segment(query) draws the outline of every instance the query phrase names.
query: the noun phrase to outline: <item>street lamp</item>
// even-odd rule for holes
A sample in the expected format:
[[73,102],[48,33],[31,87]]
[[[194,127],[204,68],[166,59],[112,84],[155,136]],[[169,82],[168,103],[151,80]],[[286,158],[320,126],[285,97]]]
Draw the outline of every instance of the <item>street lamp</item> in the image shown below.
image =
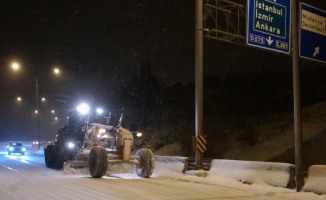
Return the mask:
[[38,91],[38,79],[37,77],[35,78],[36,82],[35,86],[36,88],[36,109],[38,109],[34,112],[37,114],[37,137],[38,147],[38,151],[40,148],[40,141],[39,126],[39,116],[38,112],[39,108]]
[[16,71],[20,69],[20,65],[17,63],[12,63],[12,65],[11,65],[14,70]]
[[60,74],[60,69],[58,68],[54,68],[53,72],[55,73],[53,74],[58,74],[56,75]]
[[[38,77],[36,75],[35,79],[35,83],[36,99],[36,107],[35,114],[37,114],[37,135],[38,147],[38,151],[40,148],[40,141],[39,124],[39,91]],[[17,63],[15,62],[11,64],[12,69],[15,71],[21,70],[20,69],[20,65]],[[60,73],[60,72],[59,68],[55,67],[53,71],[54,74],[59,75]],[[47,100],[44,97],[40,100],[43,102]],[[19,97],[18,96],[17,101],[21,101],[21,98]]]

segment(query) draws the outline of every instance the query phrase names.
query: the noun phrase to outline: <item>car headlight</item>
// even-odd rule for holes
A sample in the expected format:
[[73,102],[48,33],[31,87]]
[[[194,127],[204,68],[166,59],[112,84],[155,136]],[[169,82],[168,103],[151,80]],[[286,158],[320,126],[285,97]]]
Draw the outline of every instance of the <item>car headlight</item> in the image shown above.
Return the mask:
[[26,148],[24,147],[20,150],[25,151],[26,151]]
[[15,149],[13,147],[9,147],[9,151],[13,151]]
[[67,145],[69,149],[70,147],[70,149],[74,148],[75,144],[71,142],[70,141]]

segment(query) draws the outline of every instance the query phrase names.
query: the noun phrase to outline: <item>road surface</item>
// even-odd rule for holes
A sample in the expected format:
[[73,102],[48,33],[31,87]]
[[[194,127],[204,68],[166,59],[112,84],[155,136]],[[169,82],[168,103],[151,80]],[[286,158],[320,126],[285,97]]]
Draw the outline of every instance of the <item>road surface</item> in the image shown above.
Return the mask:
[[61,170],[57,170],[49,169],[45,167],[43,155],[29,150],[26,155],[7,155],[4,146],[0,146],[0,200],[21,200],[25,199],[42,200],[62,199],[69,200],[112,199],[116,200],[125,199],[140,200],[153,199],[157,200],[161,199],[168,200],[172,199],[185,200],[192,199],[197,200],[220,199],[237,199],[241,200],[258,199],[262,200],[267,199],[326,199],[326,196],[320,196],[312,194],[300,193],[287,189],[270,187],[263,189],[259,187],[252,187],[247,185],[232,187],[232,185],[223,185],[208,182],[204,183],[195,179],[161,176],[154,174],[154,177],[147,179],[142,179],[132,174],[122,174],[107,176],[103,178],[99,179],[90,178],[89,174],[66,174]]

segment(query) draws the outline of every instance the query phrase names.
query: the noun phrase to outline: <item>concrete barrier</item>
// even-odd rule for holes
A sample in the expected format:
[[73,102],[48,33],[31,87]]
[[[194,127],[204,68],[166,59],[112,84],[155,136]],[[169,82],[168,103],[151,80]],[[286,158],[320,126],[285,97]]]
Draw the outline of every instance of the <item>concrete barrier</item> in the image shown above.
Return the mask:
[[318,194],[326,194],[326,165],[313,165],[309,167],[308,172],[308,177],[304,186],[303,191],[306,192],[312,192]]
[[156,170],[157,171],[161,170],[161,169],[173,171],[179,173],[184,173],[188,168],[188,157],[167,156],[159,156],[155,155],[155,161],[154,174]]
[[252,161],[227,160],[213,159],[211,164],[211,168],[209,172],[209,177],[216,177],[231,178],[240,182],[248,184],[259,183],[264,183],[275,187],[294,188],[295,186],[295,167],[293,164],[283,163],[264,162]]

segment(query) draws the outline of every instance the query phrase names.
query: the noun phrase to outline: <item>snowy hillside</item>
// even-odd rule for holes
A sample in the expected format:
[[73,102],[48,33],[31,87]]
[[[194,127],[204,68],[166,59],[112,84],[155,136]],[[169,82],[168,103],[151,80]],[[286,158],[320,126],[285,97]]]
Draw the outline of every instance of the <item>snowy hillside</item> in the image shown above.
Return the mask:
[[[285,162],[294,162],[294,132],[293,113],[278,116],[278,122],[271,124],[266,124],[257,128],[262,136],[257,144],[258,145],[233,148],[228,151],[223,158],[232,159],[262,161],[271,160]],[[302,147],[304,164],[308,165],[317,164],[326,164],[326,159],[324,155],[318,155],[318,152],[325,152],[325,146],[323,142],[320,138],[326,137],[326,100],[301,110],[302,124],[303,145]]]
[[[228,151],[225,153],[223,158],[213,157],[219,159],[250,160],[248,161],[272,161],[279,162],[294,163],[294,132],[293,113],[288,113],[286,114],[280,114],[274,117],[278,120],[272,123],[262,125],[257,128],[261,136],[258,143],[253,146],[244,146],[235,141],[231,145]],[[303,142],[302,148],[303,154],[303,162],[304,166],[307,166],[319,164],[326,164],[326,156],[319,154],[326,151],[326,145],[324,145],[324,141],[326,141],[326,101],[323,101],[309,107],[304,108],[301,110]],[[156,151],[154,155],[173,156],[184,156],[182,148],[177,143],[166,145],[166,146]]]

